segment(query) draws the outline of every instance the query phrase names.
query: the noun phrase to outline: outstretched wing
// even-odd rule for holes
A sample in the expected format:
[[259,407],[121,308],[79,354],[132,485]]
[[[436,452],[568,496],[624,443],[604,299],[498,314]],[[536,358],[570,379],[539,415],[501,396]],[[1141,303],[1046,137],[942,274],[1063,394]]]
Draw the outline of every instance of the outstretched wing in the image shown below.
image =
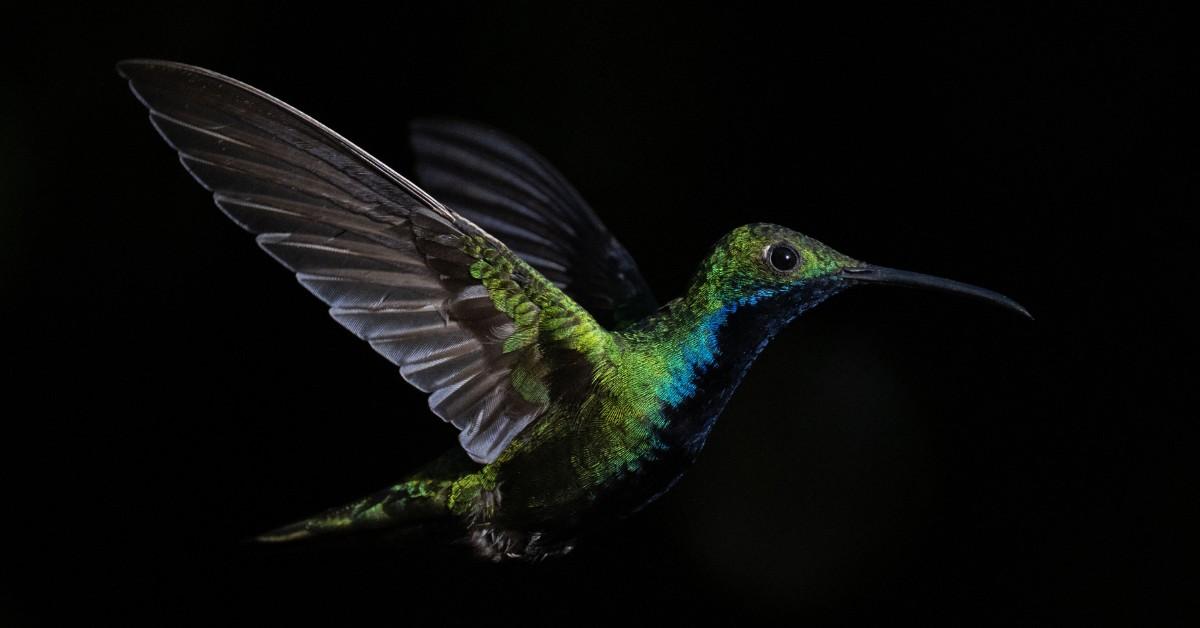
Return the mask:
[[632,257],[613,236],[577,192],[546,160],[524,144],[494,129],[468,122],[445,120],[419,120],[412,123],[411,136],[417,179],[425,188],[462,215],[504,241],[510,249],[541,272],[610,329],[619,328],[654,312],[657,306]]
[[248,85],[200,68],[162,61],[137,60],[122,62],[117,69],[150,112],[150,121],[177,152],[183,165],[214,197],[216,204],[239,225],[257,235],[259,245],[298,276],[299,282],[331,307],[331,316],[396,365],[406,380],[429,395],[431,410],[460,430],[459,441],[476,462],[492,462],[514,436],[544,412],[550,398],[541,343],[578,350],[607,336],[586,312],[489,234],[445,207],[379,161],[303,113]]

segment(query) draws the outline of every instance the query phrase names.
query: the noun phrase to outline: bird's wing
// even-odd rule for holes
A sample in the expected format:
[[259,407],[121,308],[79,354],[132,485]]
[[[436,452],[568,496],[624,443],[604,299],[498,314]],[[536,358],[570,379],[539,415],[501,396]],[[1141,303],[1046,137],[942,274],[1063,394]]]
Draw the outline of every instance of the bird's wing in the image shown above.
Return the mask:
[[544,412],[550,398],[544,349],[584,350],[612,339],[584,310],[492,236],[444,206],[379,161],[303,113],[250,86],[204,69],[168,62],[136,60],[117,66],[139,100],[149,109],[151,122],[178,153],[184,166],[214,197],[216,204],[239,225],[256,235],[259,245],[298,276],[300,283],[331,307],[331,316],[396,365],[407,382],[430,394],[429,405],[436,414],[459,429],[461,446],[478,462],[492,462],[515,435]]
[[654,312],[657,304],[630,254],[613,236],[577,192],[544,158],[522,143],[494,129],[470,122],[431,119],[415,121],[410,128],[417,180],[426,189],[466,218],[488,230],[572,297],[606,327],[614,330]]

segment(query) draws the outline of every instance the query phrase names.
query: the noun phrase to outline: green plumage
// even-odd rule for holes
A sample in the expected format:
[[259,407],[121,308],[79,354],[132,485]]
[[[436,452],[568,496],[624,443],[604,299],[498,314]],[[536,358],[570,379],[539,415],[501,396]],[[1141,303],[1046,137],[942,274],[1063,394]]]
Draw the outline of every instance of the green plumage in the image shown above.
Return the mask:
[[[516,327],[504,344],[504,351],[521,355],[512,374],[514,387],[529,401],[549,403],[543,415],[512,441],[496,461],[466,473],[452,472],[431,483],[426,469],[392,489],[396,524],[413,521],[415,512],[453,516],[465,522],[480,552],[488,557],[536,557],[568,548],[576,532],[607,518],[625,516],[667,489],[699,452],[711,423],[773,328],[761,325],[753,344],[729,346],[721,337],[739,309],[765,308],[782,321],[812,303],[791,301],[798,287],[831,280],[844,267],[859,264],[798,233],[772,225],[746,225],[721,240],[700,267],[686,295],[627,329],[609,332],[525,262],[471,239],[464,239],[463,250],[476,259],[470,274],[485,285],[494,305],[512,319]],[[375,526],[386,509],[371,498],[352,507],[357,514],[347,517],[344,507],[298,525],[302,529]],[[728,369],[726,389],[714,392],[709,416],[688,416],[677,411],[700,391],[696,385],[705,374]],[[772,270],[763,253],[780,242],[791,245],[804,259],[793,273]],[[288,528],[268,538],[292,538],[297,528]]]
[[335,319],[398,367],[403,378],[429,395],[430,410],[459,430],[460,446],[384,491],[261,536],[267,542],[367,529],[412,528],[433,524],[458,530],[483,557],[537,559],[570,551],[579,535],[637,511],[669,489],[699,454],[714,423],[753,360],[779,329],[804,311],[852,284],[875,282],[915,285],[962,292],[1021,309],[1000,295],[954,282],[863,264],[787,228],[762,224],[739,227],[720,240],[701,264],[686,294],[658,309],[633,260],[561,175],[531,149],[490,129],[463,122],[425,121],[414,125],[413,144],[420,181],[453,210],[311,118],[258,90],[206,70],[160,61],[131,61],[118,67],[149,112],[152,122],[222,209],[328,306]]

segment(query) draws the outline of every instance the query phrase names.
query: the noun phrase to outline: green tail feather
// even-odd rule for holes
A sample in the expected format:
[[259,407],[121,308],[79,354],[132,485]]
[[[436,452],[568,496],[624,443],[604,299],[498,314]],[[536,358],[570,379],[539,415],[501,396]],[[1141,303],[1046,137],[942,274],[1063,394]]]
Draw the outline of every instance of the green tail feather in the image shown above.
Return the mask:
[[439,519],[451,514],[445,504],[450,482],[425,479],[407,481],[340,507],[334,508],[317,515],[270,531],[256,537],[255,541],[271,543],[291,542],[326,535],[389,528]]

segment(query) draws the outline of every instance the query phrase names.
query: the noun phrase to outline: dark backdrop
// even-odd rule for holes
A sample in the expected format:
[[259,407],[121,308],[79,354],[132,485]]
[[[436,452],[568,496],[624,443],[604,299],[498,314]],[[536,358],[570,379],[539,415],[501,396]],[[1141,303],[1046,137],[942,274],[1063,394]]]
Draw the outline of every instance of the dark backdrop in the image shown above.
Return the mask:
[[[125,625],[340,622],[409,625],[522,620],[537,624],[798,620],[810,624],[1045,625],[1079,620],[1135,624],[1171,607],[1173,538],[1165,504],[1195,499],[1176,468],[1186,417],[1162,403],[1192,380],[1171,358],[1187,355],[1192,332],[1163,334],[1172,317],[1156,282],[1194,286],[1180,216],[1196,207],[1197,137],[1190,133],[1195,56],[1180,16],[1085,6],[1052,10],[747,14],[728,10],[431,6],[398,2],[370,11],[330,4],[317,12],[248,4],[235,8],[86,11],[59,8],[8,19],[0,117],[0,309],[4,322],[4,540],[0,625],[55,624],[69,615]],[[302,109],[404,172],[408,118],[452,114],[505,128],[543,152],[573,182],[635,256],[661,301],[677,295],[707,247],[729,228],[751,221],[782,222],[863,260],[953,277],[1005,292],[1028,306],[1037,321],[941,295],[891,290],[849,292],[803,317],[768,348],[725,413],[699,462],[676,489],[632,520],[544,565],[491,565],[439,547],[406,553],[370,547],[279,549],[242,544],[246,536],[376,490],[454,443],[453,434],[384,360],[328,319],[324,309],[216,210],[153,131],[112,64],[131,56],[172,59],[209,67],[260,87]]]

